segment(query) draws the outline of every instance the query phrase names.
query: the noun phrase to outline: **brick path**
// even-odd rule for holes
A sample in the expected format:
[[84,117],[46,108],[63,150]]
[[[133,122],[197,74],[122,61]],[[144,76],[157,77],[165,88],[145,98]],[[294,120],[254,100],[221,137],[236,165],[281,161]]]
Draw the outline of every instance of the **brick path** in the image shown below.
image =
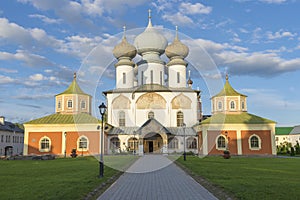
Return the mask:
[[215,197],[187,174],[164,156],[160,155],[145,155],[138,160],[107,190],[97,199],[100,200],[116,200],[120,199],[125,200],[142,200],[146,199],[153,200],[159,199],[168,200],[185,200],[189,199],[194,200],[198,200],[202,199],[207,200],[214,200],[218,199]]

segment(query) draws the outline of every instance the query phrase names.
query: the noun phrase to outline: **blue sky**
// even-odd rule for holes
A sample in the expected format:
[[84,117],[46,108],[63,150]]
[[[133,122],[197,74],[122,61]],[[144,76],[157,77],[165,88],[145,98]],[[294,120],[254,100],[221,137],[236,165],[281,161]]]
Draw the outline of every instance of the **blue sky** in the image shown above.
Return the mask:
[[[115,44],[119,43],[122,36],[122,27],[126,24],[128,35],[128,40],[132,42],[137,33],[141,32],[147,25],[148,9],[152,9],[152,24],[164,30],[169,30],[165,33],[171,43],[175,27],[179,26],[180,38],[189,45],[191,53],[187,59],[191,65],[187,68],[192,71],[193,87],[202,90],[202,98],[204,114],[211,114],[210,97],[216,93],[220,87],[213,84],[224,79],[225,72],[229,73],[231,85],[238,91],[248,96],[248,112],[274,120],[281,126],[300,124],[300,86],[299,82],[300,72],[300,28],[298,20],[300,16],[300,3],[295,0],[221,0],[188,1],[182,0],[160,0],[156,1],[138,0],[76,0],[72,1],[62,0],[12,0],[0,2],[0,115],[5,116],[7,120],[15,122],[22,122],[54,113],[54,95],[64,91],[72,80],[73,73],[77,71],[80,83],[85,90],[94,96],[94,114],[97,115],[96,107],[104,99],[100,91],[114,88],[114,66],[108,63],[114,62],[111,52]],[[194,46],[201,47],[201,51],[193,54]],[[215,90],[209,89],[212,84]]]

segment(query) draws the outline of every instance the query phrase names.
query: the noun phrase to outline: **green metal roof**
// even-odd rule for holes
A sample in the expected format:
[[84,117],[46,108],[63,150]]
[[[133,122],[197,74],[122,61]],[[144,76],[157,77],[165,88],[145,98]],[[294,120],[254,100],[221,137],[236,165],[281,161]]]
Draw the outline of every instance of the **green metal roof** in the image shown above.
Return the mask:
[[65,114],[58,113],[50,115],[44,117],[32,120],[25,123],[23,124],[82,124],[97,123],[101,123],[99,122],[101,121],[94,117],[89,114],[85,113],[73,114]]
[[78,94],[89,95],[85,93],[81,90],[81,89],[77,83],[76,78],[76,72],[74,75],[74,78],[72,82],[68,88],[63,92],[59,94],[55,95],[58,96],[56,95],[69,94]]
[[275,127],[275,135],[289,135],[291,131],[292,131],[294,127]]
[[241,96],[248,97],[245,95],[240,93],[233,89],[228,80],[228,76],[226,76],[226,83],[225,81],[224,88],[216,95],[212,97],[228,96]]
[[260,124],[277,123],[273,121],[268,119],[266,119],[252,114],[246,113],[248,112],[244,112],[240,114],[229,114],[219,113],[215,114],[201,122],[200,124]]

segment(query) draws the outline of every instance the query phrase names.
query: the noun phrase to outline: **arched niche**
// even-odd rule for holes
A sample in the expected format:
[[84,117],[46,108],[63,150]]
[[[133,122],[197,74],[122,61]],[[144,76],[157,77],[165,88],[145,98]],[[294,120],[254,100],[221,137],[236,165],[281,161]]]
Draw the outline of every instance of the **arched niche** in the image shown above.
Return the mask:
[[126,97],[122,95],[119,95],[119,96],[115,98],[112,102],[112,108],[115,109],[130,109],[130,105],[131,103],[129,99],[129,98]]
[[191,104],[192,102],[190,98],[182,94],[179,95],[173,98],[171,102],[172,108],[173,109],[191,109]]
[[166,100],[160,95],[156,93],[152,92],[151,93],[147,93],[139,97],[136,104],[138,110],[139,109],[165,109],[166,107]]

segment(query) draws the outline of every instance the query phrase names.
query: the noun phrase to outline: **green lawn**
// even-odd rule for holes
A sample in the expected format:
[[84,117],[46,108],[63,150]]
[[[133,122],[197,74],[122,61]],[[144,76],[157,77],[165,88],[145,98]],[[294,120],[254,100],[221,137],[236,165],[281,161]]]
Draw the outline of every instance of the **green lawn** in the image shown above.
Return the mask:
[[81,199],[104,182],[114,175],[120,174],[118,171],[105,166],[104,170],[104,178],[100,179],[98,178],[99,172],[99,162],[93,157],[79,157],[75,159],[69,158],[63,158],[52,160],[27,160],[23,161],[19,160],[0,160],[0,199],[32,199],[30,200],[39,199]]
[[204,178],[210,182],[224,189],[238,199],[300,199],[300,159],[296,158],[295,159],[289,158],[256,158],[234,157],[230,159],[224,159],[221,157],[209,157],[201,158],[188,156],[187,161],[183,161],[183,158],[178,159],[179,164],[184,166],[191,170],[194,175],[198,175]]

